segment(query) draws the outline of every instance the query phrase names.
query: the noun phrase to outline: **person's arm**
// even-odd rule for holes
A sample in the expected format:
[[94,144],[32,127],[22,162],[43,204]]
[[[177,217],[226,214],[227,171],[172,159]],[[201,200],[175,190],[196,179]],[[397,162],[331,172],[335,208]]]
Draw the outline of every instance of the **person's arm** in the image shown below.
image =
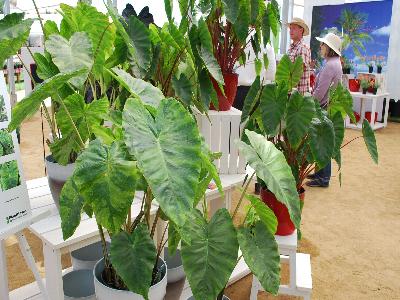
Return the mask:
[[329,66],[326,65],[321,71],[319,75],[318,76],[318,80],[315,85],[314,91],[313,92],[313,96],[321,102],[325,97],[328,92],[330,86],[332,81],[332,75],[329,69]]

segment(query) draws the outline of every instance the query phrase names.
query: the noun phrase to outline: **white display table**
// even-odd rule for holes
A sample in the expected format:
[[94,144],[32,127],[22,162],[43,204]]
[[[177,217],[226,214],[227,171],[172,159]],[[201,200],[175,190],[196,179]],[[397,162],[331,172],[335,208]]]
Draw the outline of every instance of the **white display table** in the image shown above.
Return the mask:
[[[361,130],[362,128],[362,124],[365,118],[365,112],[366,110],[365,108],[367,100],[372,102],[371,111],[371,120],[370,124],[373,130],[375,130],[386,127],[387,123],[389,104],[388,100],[389,93],[388,92],[376,94],[376,95],[368,93],[367,94],[363,94],[359,92],[350,92],[353,98],[353,101],[360,101],[360,120],[355,124],[351,123],[348,116],[345,121],[346,128]],[[385,108],[384,117],[383,115],[384,121],[379,123],[375,118],[375,113],[378,100],[383,102],[386,97],[387,101]]]

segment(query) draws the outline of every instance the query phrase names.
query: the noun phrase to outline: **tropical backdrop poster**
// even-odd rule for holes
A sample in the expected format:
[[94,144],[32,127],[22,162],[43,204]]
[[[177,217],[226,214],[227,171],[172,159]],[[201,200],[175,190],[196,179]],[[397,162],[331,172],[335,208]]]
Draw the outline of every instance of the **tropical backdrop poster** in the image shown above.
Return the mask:
[[337,5],[313,6],[311,37],[311,50],[313,59],[321,61],[319,54],[319,44],[315,37],[324,35],[329,32],[334,32],[343,38],[343,61],[350,66],[356,72],[368,72],[368,65],[373,65],[375,70],[378,65],[382,66],[385,72],[389,45],[390,28],[393,0],[378,1],[351,3]]

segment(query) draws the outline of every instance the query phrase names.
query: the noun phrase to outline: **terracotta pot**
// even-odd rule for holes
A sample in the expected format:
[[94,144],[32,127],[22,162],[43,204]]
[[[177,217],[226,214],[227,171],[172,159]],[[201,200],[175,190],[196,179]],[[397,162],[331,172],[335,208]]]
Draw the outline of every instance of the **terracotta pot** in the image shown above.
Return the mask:
[[[233,73],[231,74],[223,74],[225,85],[224,83],[224,87],[225,97],[222,93],[217,83],[214,78],[210,77],[213,84],[215,91],[216,89],[219,105],[219,111],[226,111],[230,110],[234,101],[236,94],[238,83],[238,74]],[[215,109],[215,108],[211,102],[210,109],[216,110]]]
[[[261,189],[261,198],[264,203],[272,210],[277,218],[278,222],[276,234],[277,235],[285,236],[293,233],[295,229],[295,225],[292,223],[287,207],[276,199],[275,195],[269,191],[265,189]],[[305,191],[302,187],[299,193],[300,202],[304,202],[305,195]],[[304,203],[301,203],[300,207],[302,208]]]
[[357,79],[349,79],[349,90],[352,92],[358,92],[360,89],[360,81]]

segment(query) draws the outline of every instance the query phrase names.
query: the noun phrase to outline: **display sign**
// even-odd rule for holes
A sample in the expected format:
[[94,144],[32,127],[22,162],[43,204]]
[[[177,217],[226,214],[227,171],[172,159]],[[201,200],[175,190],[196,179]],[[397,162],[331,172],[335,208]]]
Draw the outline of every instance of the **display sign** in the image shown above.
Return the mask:
[[22,168],[22,164],[16,132],[8,133],[7,127],[11,119],[11,113],[10,100],[5,81],[3,72],[0,70],[0,234],[10,229],[15,225],[25,220],[31,216],[30,203],[26,183],[23,176]]

